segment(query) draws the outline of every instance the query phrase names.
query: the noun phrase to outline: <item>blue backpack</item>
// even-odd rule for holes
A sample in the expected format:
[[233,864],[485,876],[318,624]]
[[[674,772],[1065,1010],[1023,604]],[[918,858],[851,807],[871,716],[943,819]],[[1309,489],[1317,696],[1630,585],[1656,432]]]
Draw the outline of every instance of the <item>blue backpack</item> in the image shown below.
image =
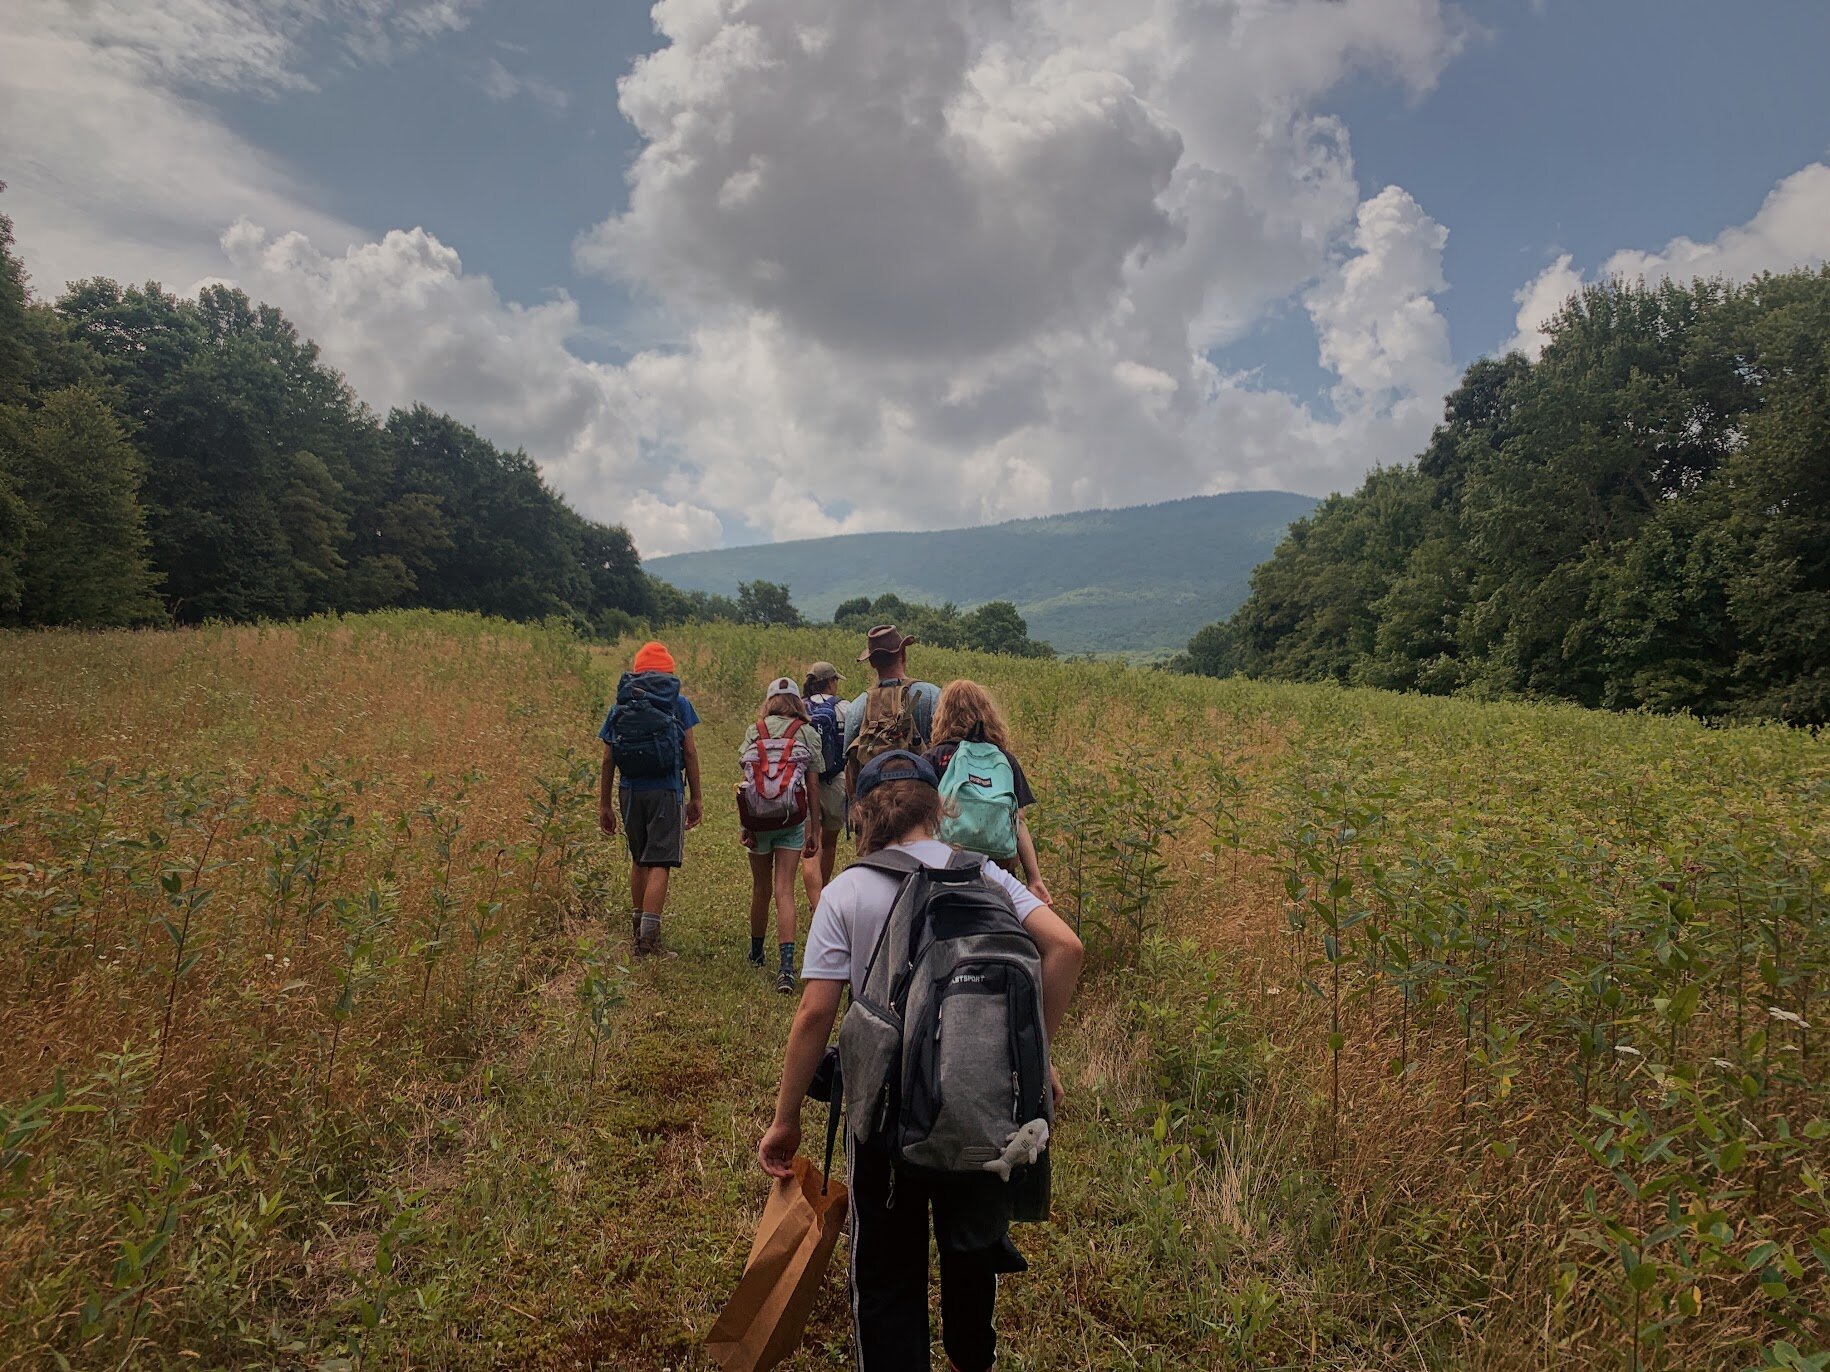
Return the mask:
[[1016,858],[1019,810],[1013,768],[1003,750],[990,742],[968,740],[958,744],[939,783],[943,809],[938,835],[942,842],[1001,861]]
[[831,781],[845,766],[844,727],[838,717],[839,700],[829,695],[808,702],[809,716],[821,740],[823,757],[820,764],[819,777],[822,782]]
[[616,703],[610,714],[611,753],[616,768],[628,779],[677,778],[683,769],[683,750],[677,710],[681,686],[678,677],[661,672],[624,673],[618,684]]

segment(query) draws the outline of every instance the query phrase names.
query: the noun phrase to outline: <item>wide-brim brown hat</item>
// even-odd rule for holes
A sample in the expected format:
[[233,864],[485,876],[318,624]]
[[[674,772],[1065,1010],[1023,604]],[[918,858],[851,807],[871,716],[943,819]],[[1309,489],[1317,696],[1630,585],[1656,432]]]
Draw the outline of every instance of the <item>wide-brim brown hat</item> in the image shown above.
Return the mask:
[[894,656],[919,641],[912,635],[903,635],[893,623],[872,627],[868,632],[866,649],[858,656],[858,662],[865,662],[874,656],[881,655]]

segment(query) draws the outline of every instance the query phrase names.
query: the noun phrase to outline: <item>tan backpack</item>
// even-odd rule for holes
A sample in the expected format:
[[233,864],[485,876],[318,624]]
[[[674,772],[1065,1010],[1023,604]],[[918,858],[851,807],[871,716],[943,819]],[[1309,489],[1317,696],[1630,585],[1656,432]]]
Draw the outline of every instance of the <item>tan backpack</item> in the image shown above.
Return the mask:
[[863,719],[857,734],[847,751],[845,768],[848,795],[856,796],[858,775],[864,766],[880,754],[899,749],[912,750],[919,739],[915,713],[915,696],[908,682],[898,681],[871,687],[866,695]]

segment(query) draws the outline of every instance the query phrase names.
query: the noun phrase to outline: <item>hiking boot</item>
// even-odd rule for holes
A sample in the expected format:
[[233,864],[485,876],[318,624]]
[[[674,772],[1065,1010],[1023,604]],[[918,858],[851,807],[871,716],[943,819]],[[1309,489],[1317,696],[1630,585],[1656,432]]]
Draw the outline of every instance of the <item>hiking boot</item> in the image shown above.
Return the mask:
[[793,994],[797,988],[797,983],[795,975],[791,970],[784,969],[779,972],[775,982],[775,991],[784,994]]
[[637,958],[654,957],[664,960],[676,959],[677,954],[661,945],[659,927],[650,930],[638,932],[635,945],[635,954]]

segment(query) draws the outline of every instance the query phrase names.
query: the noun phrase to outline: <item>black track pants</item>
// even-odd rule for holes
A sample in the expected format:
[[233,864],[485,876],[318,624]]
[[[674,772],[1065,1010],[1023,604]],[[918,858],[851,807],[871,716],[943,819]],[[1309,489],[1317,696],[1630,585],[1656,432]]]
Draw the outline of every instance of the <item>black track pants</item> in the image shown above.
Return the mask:
[[[890,1161],[876,1149],[861,1150],[848,1140],[851,1218],[850,1227],[851,1278],[855,1338],[861,1372],[929,1372],[928,1273],[931,1203],[939,1223],[945,1224],[948,1195],[923,1178],[896,1174],[892,1197]],[[993,1323],[997,1279],[994,1270],[982,1256],[943,1253],[940,1258],[942,1333],[947,1355],[961,1372],[985,1372],[994,1365],[996,1340]]]

